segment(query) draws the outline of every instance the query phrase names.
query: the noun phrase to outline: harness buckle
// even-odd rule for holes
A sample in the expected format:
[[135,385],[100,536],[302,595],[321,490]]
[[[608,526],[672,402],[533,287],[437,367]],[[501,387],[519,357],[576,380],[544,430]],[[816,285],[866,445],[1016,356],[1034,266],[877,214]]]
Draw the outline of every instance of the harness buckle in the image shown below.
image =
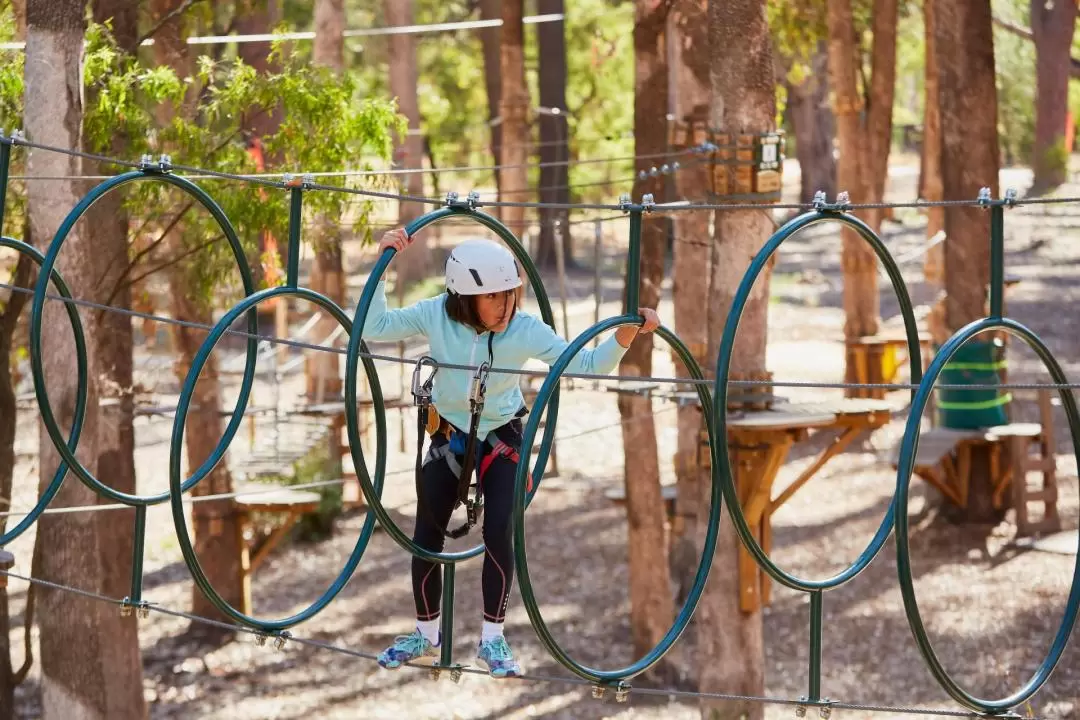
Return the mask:
[[486,389],[488,378],[490,371],[490,366],[486,361],[479,366],[474,374],[469,394],[470,407],[472,412],[476,414],[482,411],[486,397]]
[[482,509],[482,505],[478,502],[470,501],[466,501],[466,510],[467,526],[471,528],[477,524],[480,510]]
[[[438,370],[438,365],[434,359],[426,355],[419,358],[415,365],[412,376],[411,388],[414,404],[421,407],[425,407],[431,404],[433,382]],[[432,369],[426,380],[421,380],[424,366],[430,366]]]

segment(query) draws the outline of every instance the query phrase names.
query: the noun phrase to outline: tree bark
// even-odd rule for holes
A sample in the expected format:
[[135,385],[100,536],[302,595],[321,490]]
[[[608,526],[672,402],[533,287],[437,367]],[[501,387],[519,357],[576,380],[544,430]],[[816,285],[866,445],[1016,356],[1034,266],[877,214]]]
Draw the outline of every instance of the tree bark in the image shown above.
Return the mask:
[[[709,377],[716,361],[708,356],[708,315],[701,310],[708,307],[709,266],[711,242],[710,215],[708,211],[674,213],[675,237],[672,266],[675,331]],[[705,424],[700,407],[687,405],[678,407],[678,439],[675,465],[678,514],[673,527],[670,556],[672,578],[676,586],[676,600],[679,605],[685,600],[700,560],[700,547],[697,543],[696,504],[711,478],[709,467],[701,464],[700,439]],[[675,86],[672,113],[677,118],[707,118],[709,97],[708,0],[678,0],[673,7],[669,42],[673,47],[671,77]],[[679,197],[696,198],[710,182],[709,166],[689,164],[674,176]]]
[[[523,199],[528,187],[528,171],[525,165],[528,161],[528,120],[530,100],[525,77],[524,55],[523,0],[503,0],[502,5],[502,20],[500,52],[501,74],[500,111],[502,134],[499,177],[499,192],[511,201]],[[500,209],[500,219],[514,233],[520,237],[525,230],[525,209],[520,207],[504,207]]]
[[[334,218],[322,217],[317,220],[318,233],[315,241],[313,270],[311,276],[311,287],[329,298],[340,307],[344,307],[346,300],[346,287],[339,225]],[[316,34],[313,50],[313,61],[340,74],[344,71],[344,33],[346,21],[344,0],[317,0],[314,9]],[[306,393],[309,400],[317,404],[342,395],[339,355],[331,352],[312,351],[307,353],[305,365]],[[321,344],[337,330],[339,323],[326,312],[320,311],[320,318],[316,325],[316,337]],[[331,437],[328,459],[334,476],[339,476],[341,471],[340,437]]]
[[[655,424],[651,414],[652,400],[647,396],[623,395],[619,399],[625,464],[624,477],[628,526],[631,621],[631,633],[636,655],[641,656],[651,650],[669,629],[674,616],[665,533],[665,516],[659,480],[658,451]],[[655,110],[657,99],[667,97],[668,79],[666,40],[667,4],[661,0],[637,0],[635,7],[634,43],[635,63],[635,155],[652,154],[666,151],[667,137],[665,116]],[[666,240],[662,218],[647,214],[642,221],[640,306],[654,307],[658,304],[663,277]],[[652,373],[652,335],[638,336],[620,363],[620,374],[646,376]],[[637,201],[646,193],[652,193],[658,202],[662,200],[662,179],[648,176],[634,183],[634,197]],[[648,169],[648,163],[639,160],[637,170]],[[662,676],[670,672],[661,666],[658,670]]]
[[[132,627],[135,618],[121,618],[113,606],[56,589],[39,588],[42,707],[43,718],[137,718],[146,716],[139,649]],[[82,95],[80,70],[84,29],[83,3],[78,0],[28,0],[24,114],[29,136],[39,143],[76,149],[81,146]],[[128,553],[130,549],[104,548],[99,514],[86,513],[63,516],[42,516],[37,525],[41,579],[100,593],[108,592],[103,558],[106,551]],[[79,388],[71,330],[63,309],[53,303],[43,317],[42,356],[53,408],[62,429],[70,424]],[[80,196],[82,190],[70,179],[28,182],[28,205],[32,238],[46,244]],[[92,473],[101,474],[98,459],[101,413],[99,408],[100,344],[106,341],[96,323],[84,321],[88,356],[91,366],[87,381],[87,407],[78,455]],[[103,302],[108,289],[98,285],[93,259],[97,250],[82,227],[71,234],[56,265],[76,297]],[[33,153],[27,163],[29,176],[66,176],[83,174],[81,160],[54,153]],[[53,502],[54,507],[95,504],[99,496],[83,484],[69,477]],[[40,433],[40,488],[45,489],[61,460],[43,427]]]
[[811,203],[816,192],[822,191],[831,198],[836,196],[836,161],[833,150],[836,122],[828,101],[829,90],[827,68],[828,57],[825,45],[822,41],[818,50],[810,59],[810,71],[800,84],[788,83],[789,99],[788,103],[796,140],[796,153],[801,173],[800,203]]
[[[709,37],[711,49],[711,125],[730,133],[763,133],[775,130],[775,75],[765,0],[732,0],[709,5]],[[720,536],[711,575],[698,611],[698,662],[701,688],[745,695],[761,695],[764,689],[763,623],[760,609],[747,613],[741,611],[737,566],[740,543],[730,522],[720,523]],[[772,223],[766,211],[718,211],[715,218],[716,233],[709,306],[711,341],[710,357],[715,357],[721,330],[743,274],[772,231]],[[764,371],[770,272],[766,270],[756,283],[741,320],[739,339],[731,359],[731,378],[738,379],[759,375]],[[737,718],[760,720],[764,716],[760,703],[724,703],[702,700],[702,716],[710,719]],[[708,514],[708,502],[703,498],[696,504],[699,541],[702,545]],[[738,452],[731,458],[738,463]]]
[[[100,397],[103,402],[97,437],[99,477],[115,490],[136,493],[133,366],[134,335],[131,317],[120,313],[99,311],[93,315],[100,337],[109,339],[96,347]],[[108,194],[96,203],[87,214],[86,227],[90,245],[96,250],[90,256],[98,282],[113,306],[130,310],[132,292],[124,277],[129,261],[128,214],[124,206],[124,195],[121,191]],[[134,542],[134,513],[125,513],[122,519],[99,512],[101,562],[105,573],[105,595],[122,598],[130,594],[132,569],[130,549]],[[92,9],[95,22],[110,22],[117,45],[124,53],[133,54],[138,50],[137,8],[126,0],[93,0]],[[140,656],[122,651],[117,655],[100,659],[105,664],[135,663],[121,671],[125,676],[141,675]],[[138,623],[131,622],[121,625],[122,637],[116,639],[117,648],[138,647]],[[127,155],[128,138],[116,133],[111,141],[110,154],[121,157]],[[107,173],[112,170],[98,164],[96,172]],[[88,191],[95,180],[83,188]]]
[[[418,75],[415,36],[410,34],[390,35],[390,91],[397,99],[399,111],[408,119],[409,134],[403,138],[397,138],[395,153],[395,166],[406,169],[420,169],[423,164],[423,142],[420,133],[420,116],[417,93]],[[395,263],[400,287],[424,279],[430,267],[430,253],[426,239],[423,233],[404,255]],[[414,22],[413,0],[384,0],[385,15],[387,26],[410,25]],[[421,215],[426,210],[420,203],[399,203],[399,223],[405,225]],[[418,172],[404,175],[406,193],[416,196],[423,196],[424,176]]]
[[[935,0],[935,45],[938,59],[942,138],[942,169],[945,200],[975,200],[981,187],[989,187],[994,198],[999,196],[999,165],[994,51],[990,3],[985,0]],[[986,283],[989,277],[989,254],[990,214],[974,205],[946,208],[945,227],[948,240],[945,245],[945,325],[952,332],[986,314]],[[989,483],[971,487],[968,505],[960,516],[963,521],[979,522],[998,519],[998,514],[994,511]]]
[[[853,202],[861,202],[869,196],[869,183],[864,169],[863,130],[860,120],[863,104],[858,94],[856,75],[859,59],[850,0],[834,0],[827,5],[829,81],[834,95],[834,112],[836,116],[839,157],[837,169],[837,189],[848,192]],[[845,311],[844,336],[848,340],[874,334],[878,331],[879,300],[875,253],[854,231],[845,228],[842,234],[843,303]],[[845,382],[857,382],[859,376],[850,353],[845,362]]]
[[1068,156],[1064,144],[1068,103],[1068,90],[1071,66],[1071,48],[1077,16],[1077,2],[1068,0],[1049,2],[1045,0],[1030,0],[1031,23],[1036,53],[1036,113],[1034,155],[1032,163],[1034,172],[1033,192],[1040,193],[1054,188],[1063,183],[1067,175]]
[[12,4],[15,21],[15,39],[18,41],[24,41],[26,36],[26,4],[27,0],[12,0]]
[[[500,63],[501,59],[501,28],[497,26],[480,30],[484,69],[485,86],[488,105],[488,119],[490,126],[491,155],[493,162],[497,164],[502,155],[502,126],[499,120],[500,116],[502,74]],[[492,20],[501,18],[501,0],[479,0],[480,16],[482,20]],[[501,191],[501,175],[496,171],[495,178],[499,201],[503,199]]]
[[[920,196],[928,201],[939,201],[943,199],[943,186],[941,162],[941,117],[938,66],[935,33],[936,22],[934,9],[939,0],[924,0],[925,74],[924,78],[925,100],[923,141],[921,151]],[[940,243],[928,249],[924,264],[924,276],[928,282],[939,287],[944,286],[944,244]],[[927,240],[931,239],[945,228],[945,211],[943,207],[930,207],[928,211]]]
[[[235,14],[234,26],[237,34],[261,34],[270,33],[282,17],[281,0],[235,0]],[[261,74],[267,74],[278,69],[268,60],[272,47],[270,42],[250,42],[237,44],[237,53],[240,59]],[[260,138],[275,133],[283,118],[283,109],[280,104],[271,112],[259,112],[254,114],[244,122],[246,127],[255,137]]]
[[[227,503],[202,502],[192,505],[192,521],[195,549],[209,581],[223,598],[235,607],[241,606],[243,589],[239,576],[240,540],[237,530],[237,518]],[[197,384],[192,402],[194,409],[187,422],[185,433],[187,475],[195,471],[210,454],[224,433],[220,385],[215,354],[211,355]],[[189,278],[191,264],[183,262],[171,265],[168,271],[171,310],[174,318],[213,325],[214,318],[209,306],[187,295],[193,284]],[[156,35],[154,49],[156,63],[173,68],[181,78],[191,74],[193,61],[185,37],[185,25],[181,16],[169,21]],[[183,382],[205,334],[186,327],[174,326],[171,331],[177,358],[173,372]],[[225,459],[191,491],[193,496],[232,492],[232,480]],[[192,613],[221,620],[221,614],[195,586],[192,591]],[[220,642],[231,636],[231,632],[192,623],[189,632],[213,642]],[[153,0],[152,12],[156,18],[162,18],[181,4],[184,0]],[[179,225],[173,229],[174,238],[180,238],[184,229]],[[181,244],[178,239],[165,244],[179,250]],[[186,103],[183,112],[194,112],[193,103]]]
[[[567,65],[566,60],[565,22],[557,21],[536,25],[539,59],[539,87],[541,111],[538,119],[540,144],[539,149],[540,162],[546,166],[540,169],[539,201],[543,203],[570,203],[569,168],[565,163],[569,158],[569,130],[566,106]],[[539,267],[556,267],[555,241],[562,241],[565,267],[574,267],[570,229],[567,225],[569,214],[568,210],[542,208],[539,212],[539,242],[532,258]],[[563,14],[564,0],[538,0],[537,14]]]
[[[15,462],[14,445],[16,432],[17,410],[10,360],[12,356],[15,331],[19,318],[30,297],[24,293],[6,291],[6,302],[0,302],[0,500],[4,507],[11,507],[13,476]],[[14,696],[14,681],[10,650],[9,597],[6,586],[0,589],[0,718],[11,718],[15,717]],[[32,274],[33,264],[28,256],[20,255],[9,283],[15,287],[32,288],[34,278]],[[7,518],[0,515],[0,534],[7,531]]]
[[[883,201],[887,180],[892,131],[892,118],[896,80],[897,33],[898,17],[898,0],[874,0],[872,21],[873,43],[868,107],[866,113],[865,142],[862,148],[868,153],[863,164],[869,174],[863,179],[866,184],[866,197],[868,202],[876,203]],[[871,209],[866,212],[866,221],[875,232],[880,232],[884,209]]]

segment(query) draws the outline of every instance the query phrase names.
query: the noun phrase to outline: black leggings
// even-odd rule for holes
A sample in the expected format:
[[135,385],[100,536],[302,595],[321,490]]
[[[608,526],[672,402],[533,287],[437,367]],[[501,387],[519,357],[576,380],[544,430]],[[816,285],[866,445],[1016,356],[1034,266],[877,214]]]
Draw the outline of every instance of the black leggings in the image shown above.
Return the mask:
[[[503,622],[514,573],[511,520],[516,462],[504,456],[495,456],[481,479],[484,502],[482,526],[485,551],[482,579],[484,619],[490,622]],[[418,511],[413,541],[423,548],[435,552],[442,552],[446,540],[441,528],[445,528],[453,511],[457,495],[457,478],[444,459],[430,461],[423,467],[422,478],[423,501],[428,511]],[[442,587],[442,566],[438,563],[433,563],[414,556],[412,560],[412,580],[417,620],[431,620],[439,615]],[[521,439],[520,424],[516,421],[496,430],[496,436],[516,451],[520,450]],[[432,437],[432,447],[440,447],[448,443],[441,433]],[[465,514],[459,510],[453,523],[456,528]],[[491,445],[485,445],[485,452],[491,452]],[[457,456],[458,464],[462,463],[463,457]]]

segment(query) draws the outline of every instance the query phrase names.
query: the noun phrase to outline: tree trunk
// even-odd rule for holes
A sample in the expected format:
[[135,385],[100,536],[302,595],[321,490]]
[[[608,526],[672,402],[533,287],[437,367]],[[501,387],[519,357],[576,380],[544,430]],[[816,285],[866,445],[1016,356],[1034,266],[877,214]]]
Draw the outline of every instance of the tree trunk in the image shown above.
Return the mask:
[[[935,4],[941,0],[924,0],[925,74],[924,78],[925,102],[923,139],[921,151],[920,196],[928,201],[939,201],[943,199],[943,186],[941,162],[941,118],[938,67],[935,34]],[[944,244],[940,243],[928,249],[924,263],[924,276],[929,283],[939,287],[944,286]],[[928,209],[927,240],[931,239],[945,228],[945,211],[943,207],[932,207]]]
[[[209,581],[223,598],[235,607],[241,607],[243,588],[239,577],[240,539],[237,530],[237,519],[227,503],[203,502],[192,505],[192,521],[195,549]],[[192,402],[194,408],[186,425],[185,438],[188,475],[198,468],[214,448],[224,433],[224,422],[221,413],[221,392],[215,354],[211,354],[197,385]],[[190,264],[181,262],[171,266],[168,271],[172,315],[175,319],[211,324],[214,320],[211,310],[187,294],[193,284],[188,276]],[[171,66],[181,78],[192,73],[192,59],[186,43],[182,18],[174,18],[155,35],[154,53],[157,64]],[[207,335],[189,328],[173,326],[172,337],[177,356],[173,371],[182,384],[195,354]],[[232,483],[225,459],[191,491],[193,496],[232,492]],[[198,587],[192,589],[192,613],[220,619],[221,615],[206,599]],[[215,642],[230,638],[232,633],[200,624],[191,624],[189,632]],[[154,0],[152,12],[156,18],[161,18],[180,5],[184,0]],[[179,252],[181,243],[175,241],[163,244]],[[181,225],[172,230],[178,239],[184,230]],[[192,112],[194,107],[188,102],[184,112]]]
[[[345,282],[340,235],[337,222],[331,218],[318,218],[314,252],[315,256],[311,276],[311,287],[344,308],[345,301]],[[345,17],[344,0],[317,0],[314,9],[315,38],[313,49],[313,62],[341,73],[344,69],[344,41]],[[342,392],[339,357],[335,353],[319,351],[307,352],[305,365],[306,393],[310,402],[318,403],[340,396]],[[315,331],[319,344],[323,343],[338,327],[338,322],[326,312],[320,312]],[[329,459],[334,465],[335,474],[340,474],[340,451],[329,453]],[[331,437],[331,447],[340,445],[340,438]]]
[[[129,493],[136,493],[133,367],[134,334],[131,318],[120,313],[99,311],[93,315],[100,337],[109,339],[96,347],[100,398],[103,402],[97,437],[99,477],[114,489]],[[90,257],[101,289],[114,307],[130,310],[132,290],[123,278],[129,262],[128,218],[123,191],[108,194],[96,203],[87,215],[86,225],[89,243],[96,250]],[[118,517],[103,513],[97,514],[101,536],[101,560],[105,575],[105,595],[122,598],[130,594],[132,566],[130,549],[135,541],[133,511]],[[96,22],[111,21],[114,38],[122,51],[133,55],[138,49],[137,8],[126,0],[94,0],[93,15]],[[139,655],[123,652],[113,658],[102,658],[103,664],[136,663],[120,672],[128,676],[141,674]],[[123,623],[120,631],[125,636],[117,639],[117,648],[138,647],[138,623]],[[118,134],[113,136],[109,154],[120,157],[127,156],[127,137]],[[108,174],[112,170],[98,164],[96,172]]]
[[[39,587],[42,708],[43,718],[137,718],[145,716],[139,648],[132,628],[135,618],[121,618],[116,607],[60,590]],[[84,29],[83,3],[76,0],[28,0],[25,117],[29,136],[39,143],[78,149],[81,145],[82,96],[80,70]],[[129,554],[130,548],[104,548],[100,515],[87,513],[66,516],[46,515],[37,522],[37,540],[41,547],[40,578],[102,594],[108,592],[103,558],[106,551]],[[71,329],[62,308],[53,303],[43,317],[42,356],[53,408],[62,429],[70,425],[78,389]],[[45,180],[27,183],[31,236],[46,244],[82,193],[73,181]],[[70,235],[57,265],[75,296],[98,302],[108,299],[94,272],[95,249],[83,226]],[[101,416],[99,408],[99,344],[105,341],[97,324],[84,321],[90,371],[87,381],[87,406],[79,456],[90,471],[100,475],[98,457]],[[66,176],[83,174],[81,160],[54,153],[33,153],[26,169],[31,176]],[[99,497],[82,483],[69,477],[53,502],[54,507],[95,504]],[[40,488],[45,489],[61,460],[43,427],[40,433]]]
[[[525,196],[528,186],[528,169],[524,166],[528,161],[528,119],[530,100],[525,77],[524,57],[523,0],[504,0],[502,4],[502,20],[500,52],[501,70],[500,112],[502,132],[502,144],[499,164],[503,167],[498,171],[500,193],[512,201],[521,201]],[[525,229],[525,209],[520,207],[504,207],[499,209],[501,221],[520,238]]]
[[1034,156],[1032,162],[1034,173],[1033,192],[1044,192],[1064,183],[1067,175],[1068,156],[1064,144],[1068,103],[1068,90],[1071,66],[1071,48],[1077,16],[1077,3],[1072,0],[1049,2],[1045,0],[1031,0],[1030,9],[1032,30],[1035,42],[1036,58],[1036,114]]
[[[418,77],[415,36],[410,34],[389,35],[390,77],[390,92],[396,97],[399,111],[408,119],[409,133],[405,138],[398,138],[395,152],[397,168],[418,169],[423,166],[423,142],[420,133],[420,117],[417,93]],[[430,254],[425,235],[420,235],[410,249],[395,263],[400,287],[424,279],[430,267]],[[387,26],[410,25],[414,23],[413,0],[384,0],[385,16]],[[399,204],[399,223],[405,225],[421,215],[425,209],[421,204],[405,202]],[[406,194],[423,196],[423,175],[419,173],[404,174]]]
[[[567,77],[565,23],[561,20],[557,22],[542,23],[536,26],[539,60],[539,87],[541,111],[539,117],[539,155],[541,163],[549,166],[540,168],[539,201],[543,203],[570,203],[569,168],[565,163],[569,159],[569,129],[566,111],[566,89]],[[539,211],[539,242],[533,254],[534,261],[539,267],[556,267],[555,241],[562,241],[565,267],[574,267],[570,229],[567,225],[569,211],[544,208]],[[563,14],[564,0],[538,0],[537,14]]]
[[828,102],[829,91],[827,69],[828,55],[823,41],[818,50],[810,59],[811,70],[800,84],[788,83],[789,107],[796,140],[796,153],[801,173],[800,203],[811,203],[816,192],[823,191],[830,199],[836,195],[836,161],[833,151],[833,142],[836,122]]
[[[935,0],[935,38],[938,61],[942,138],[942,169],[945,200],[974,200],[982,187],[989,187],[994,198],[999,196],[999,165],[994,52],[990,4],[984,0]],[[948,240],[945,245],[945,325],[951,333],[986,314],[986,286],[989,276],[990,213],[976,206],[958,206],[945,209],[945,228]],[[962,522],[993,523],[1001,520],[1001,513],[994,509],[990,482],[975,482],[970,489],[968,504],[954,516]]]
[[[484,74],[489,116],[492,163],[498,164],[502,154],[502,128],[500,116],[502,72],[500,64],[501,60],[501,28],[497,26],[480,30],[484,69]],[[479,0],[480,16],[482,20],[492,20],[501,18],[501,0]],[[498,199],[502,201],[500,174],[496,171],[494,175],[498,193]]]
[[12,4],[15,21],[15,40],[20,41],[25,40],[26,34],[26,0],[12,0]]
[[[868,183],[863,171],[863,130],[860,120],[863,104],[858,94],[856,74],[859,57],[850,0],[836,0],[828,4],[828,59],[830,83],[833,92],[839,150],[837,190],[849,192],[852,202],[859,202],[868,197]],[[848,340],[874,334],[878,331],[879,301],[875,252],[854,231],[844,228],[842,237],[843,301],[845,312],[844,336]],[[845,382],[858,382],[855,359],[848,355],[845,365]]]
[[[651,415],[652,399],[646,396],[622,395],[619,399],[625,464],[624,477],[628,526],[631,621],[631,632],[636,655],[642,656],[655,646],[670,627],[674,615],[665,534],[665,516],[659,480],[658,452],[655,424]],[[634,38],[635,68],[635,155],[652,154],[666,151],[667,137],[665,116],[655,111],[657,99],[668,96],[668,76],[666,41],[667,4],[656,0],[636,0]],[[642,231],[640,306],[657,307],[663,278],[666,241],[663,220],[655,214],[644,217]],[[620,374],[646,376],[652,373],[652,335],[638,337],[624,356],[620,366]],[[662,178],[647,177],[635,183],[633,193],[636,201],[649,192],[662,201]],[[649,164],[639,160],[637,171]],[[660,667],[662,676],[669,672]]]
[[[892,121],[896,79],[898,0],[874,0],[872,25],[873,29],[872,70],[869,92],[869,106],[866,112],[865,142],[862,149],[868,154],[863,164],[867,171],[866,182],[866,202],[881,202],[884,198],[888,172],[888,161],[891,147]],[[866,212],[865,218],[874,232],[880,232],[884,209],[871,209]]]
[[[10,362],[13,350],[13,341],[19,317],[29,298],[28,294],[8,291],[6,302],[0,302],[0,500],[4,507],[11,507],[13,476],[15,462],[14,447],[17,417],[16,401]],[[10,650],[9,596],[6,587],[0,587],[0,718],[14,718],[14,681]],[[33,278],[32,274],[33,264],[28,256],[20,255],[9,283],[15,287],[32,288]],[[0,515],[0,534],[7,531],[7,518]]]
[[[766,0],[733,0],[708,5],[711,54],[711,125],[727,132],[758,134],[775,130],[775,78],[770,34],[766,17]],[[745,614],[741,609],[737,567],[740,543],[730,522],[723,522],[710,578],[698,612],[698,662],[701,688],[745,695],[762,695],[764,688],[763,622],[760,609]],[[766,211],[717,211],[715,249],[709,303],[711,342],[710,357],[715,357],[723,323],[732,305],[734,293],[749,264],[769,236],[773,226]],[[765,369],[769,276],[768,269],[757,281],[741,320],[739,338],[731,360],[731,377],[738,380],[761,375]],[[757,703],[702,701],[702,715],[710,720],[728,718],[762,719],[762,706]],[[709,504],[703,498],[696,503],[699,543],[703,543]],[[733,462],[739,462],[739,453],[733,453]]]
[[[672,267],[675,332],[687,346],[708,377],[716,362],[708,356],[708,321],[702,309],[708,307],[708,273],[711,242],[709,211],[675,213],[672,217],[675,224],[675,238]],[[695,506],[710,481],[710,469],[700,463],[700,437],[705,425],[700,407],[688,405],[678,407],[678,441],[675,462],[678,514],[673,525],[670,560],[678,605],[685,600],[700,560],[700,547],[697,543],[696,514]],[[669,42],[674,50],[670,72],[675,87],[672,114],[679,119],[707,119],[709,96],[708,0],[678,0],[673,8]],[[707,165],[689,164],[674,176],[679,197],[693,198],[699,196],[702,188],[709,186],[710,172]],[[686,374],[677,368],[676,375]]]

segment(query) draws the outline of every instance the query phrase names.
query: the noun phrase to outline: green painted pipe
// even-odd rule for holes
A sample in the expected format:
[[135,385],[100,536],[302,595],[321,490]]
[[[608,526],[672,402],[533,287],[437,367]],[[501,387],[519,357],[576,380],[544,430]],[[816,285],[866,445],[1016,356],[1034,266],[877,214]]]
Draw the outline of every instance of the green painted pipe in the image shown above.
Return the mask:
[[[134,506],[160,504],[169,499],[169,492],[145,496],[117,491],[97,479],[75,456],[76,447],[68,447],[53,412],[46,387],[41,344],[42,322],[48,284],[63,244],[78,222],[102,196],[127,184],[146,180],[165,183],[178,188],[196,200],[214,217],[229,243],[240,272],[245,295],[254,292],[254,282],[241,244],[234,229],[222,210],[205,191],[190,181],[175,175],[137,171],[116,176],[100,184],[88,193],[69,214],[59,228],[44,257],[31,306],[29,351],[37,401],[42,422],[54,446],[73,473],[98,494],[113,501]],[[223,436],[216,449],[182,486],[185,492],[195,486],[213,470],[240,427],[247,405],[254,378],[257,356],[257,340],[250,336],[247,341],[247,358],[237,402]],[[248,333],[253,336],[258,331],[256,315],[248,315]],[[80,391],[85,392],[86,374],[79,376]]]
[[[922,367],[918,331],[911,301],[899,269],[883,242],[866,224],[854,217],[834,211],[814,211],[796,217],[777,231],[754,257],[737,290],[727,318],[718,353],[713,412],[718,438],[727,438],[728,384],[731,358],[740,321],[755,282],[781,244],[802,230],[821,223],[837,223],[854,229],[873,249],[881,261],[892,283],[904,322],[913,384],[920,381]],[[892,530],[896,505],[894,500],[890,505],[877,531],[866,548],[850,566],[831,578],[823,580],[807,580],[796,577],[779,568],[761,547],[746,521],[737,493],[727,442],[721,442],[716,449],[718,463],[713,469],[719,473],[728,509],[742,542],[761,568],[782,585],[805,592],[831,589],[849,581],[865,569],[881,549]]]
[[820,589],[810,593],[810,632],[809,655],[809,692],[808,699],[815,702],[821,700],[821,670],[822,648],[823,602],[823,593]]
[[641,252],[643,212],[639,206],[629,210],[629,245],[627,265],[627,273],[624,314],[629,315],[636,315],[639,305],[639,299],[641,278]]
[[[73,453],[77,447],[83,429],[87,399],[87,382],[88,364],[84,332],[77,307],[71,303],[63,303],[73,330],[77,368],[77,391],[71,429],[65,446]],[[62,461],[55,472],[51,481],[42,493],[34,507],[12,528],[0,537],[0,547],[4,547],[20,536],[34,524],[59,490],[66,476],[68,468],[66,463]],[[28,244],[6,237],[0,237],[0,247],[5,247],[29,256],[40,268],[45,259],[42,253]],[[53,269],[49,275],[58,292],[63,298],[72,299],[70,291],[59,272]]]
[[[541,641],[555,659],[572,672],[585,679],[597,683],[610,683],[629,679],[645,671],[661,659],[676,641],[689,623],[700,599],[712,564],[722,511],[722,497],[716,475],[716,447],[711,400],[706,383],[696,385],[709,437],[714,471],[711,492],[710,511],[701,559],[690,591],[672,626],[654,648],[638,661],[622,669],[606,671],[584,666],[570,657],[554,638],[542,615],[528,566],[525,521],[528,469],[525,459],[529,457],[539,425],[540,411],[558,386],[559,380],[570,362],[594,337],[606,331],[625,325],[642,324],[640,316],[628,314],[602,321],[575,338],[552,366],[551,371],[538,394],[535,406],[524,431],[521,453],[522,462],[517,465],[513,523],[516,568],[519,576],[520,592],[529,617]],[[704,375],[690,352],[674,333],[661,325],[655,334],[670,344],[684,364],[691,378],[701,380]]]
[[990,259],[990,317],[999,318],[1003,317],[1004,299],[1004,206],[998,202],[990,208],[991,220]]
[[441,622],[440,629],[441,636],[440,663],[441,667],[450,667],[453,663],[454,617],[455,582],[456,568],[453,563],[448,563],[442,570],[443,574]]
[[0,139],[0,235],[2,235],[5,216],[6,202],[10,168],[11,146],[10,141],[4,139]]
[[[921,418],[940,374],[953,355],[968,341],[983,332],[1001,329],[1024,340],[1035,352],[1049,371],[1053,382],[1057,384],[1068,384],[1069,380],[1049,349],[1033,331],[1014,320],[999,317],[982,319],[968,324],[941,346],[930,365],[912,401],[901,445],[897,469],[897,486],[894,503],[898,509],[896,520],[896,540],[897,568],[902,596],[909,623],[917,644],[934,677],[954,700],[976,712],[998,714],[1009,710],[1029,700],[1046,683],[1061,657],[1074,627],[1080,602],[1080,556],[1075,560],[1071,586],[1062,621],[1046,657],[1026,683],[1015,693],[997,700],[978,698],[959,686],[946,671],[935,653],[921,618],[914,588],[910,556],[909,523],[907,512],[909,491],[918,445]],[[1080,463],[1080,416],[1073,392],[1060,389],[1059,395],[1067,417],[1075,455]]]
[[146,527],[146,505],[141,505],[134,508],[135,515],[132,556],[132,572],[131,591],[129,597],[130,602],[136,605],[140,603],[142,599],[143,570]]
[[[329,588],[309,607],[285,619],[265,620],[249,616],[235,609],[218,594],[209,581],[199,562],[188,530],[185,509],[182,502],[183,486],[181,469],[184,429],[196,383],[207,361],[221,337],[241,316],[254,310],[258,304],[277,297],[294,297],[310,301],[323,309],[348,330],[351,324],[348,316],[329,298],[306,288],[277,287],[261,291],[242,300],[219,320],[197,352],[181,390],[173,426],[169,463],[170,489],[168,495],[178,542],[185,561],[196,584],[211,603],[227,616],[238,622],[253,628],[268,632],[286,629],[311,618],[328,605],[347,584],[361,559],[374,529],[375,515],[369,511],[356,544],[344,567]],[[378,442],[376,454],[376,483],[372,493],[375,498],[381,497],[387,447],[384,415],[376,415],[376,426]],[[371,385],[373,402],[381,407],[383,400],[377,372],[369,357],[364,359],[364,369]],[[215,451],[217,461],[224,455],[225,447]],[[366,473],[366,467],[357,464],[357,474]]]
[[[384,529],[399,545],[415,556],[431,562],[452,563],[478,556],[483,553],[484,548],[482,544],[461,552],[432,552],[417,545],[393,520],[375,495],[371,478],[366,473],[359,428],[358,414],[354,403],[346,402],[346,422],[350,448],[365,498]],[[484,213],[459,207],[447,207],[428,213],[409,224],[404,230],[411,236],[430,225],[449,218],[467,218],[491,230],[506,243],[526,272],[537,299],[544,322],[554,329],[554,317],[539,274],[520,242],[500,221]],[[360,298],[352,323],[352,330],[346,358],[345,398],[355,398],[357,394],[357,368],[361,331],[365,324],[375,291],[395,253],[394,249],[386,249],[371,271]],[[543,444],[537,458],[534,474],[533,495],[538,489],[553,439],[557,413],[557,392],[551,403]],[[374,403],[376,419],[385,412],[380,403]],[[534,418],[540,416],[540,411],[533,407],[531,414]],[[528,454],[522,453],[522,462],[527,464]],[[379,438],[377,447],[381,449],[385,439]],[[381,482],[382,478],[377,468],[376,480]]]
[[290,192],[290,207],[288,237],[288,246],[286,276],[286,285],[291,288],[296,288],[298,285],[300,254],[302,214],[303,190],[299,187],[293,187]]

